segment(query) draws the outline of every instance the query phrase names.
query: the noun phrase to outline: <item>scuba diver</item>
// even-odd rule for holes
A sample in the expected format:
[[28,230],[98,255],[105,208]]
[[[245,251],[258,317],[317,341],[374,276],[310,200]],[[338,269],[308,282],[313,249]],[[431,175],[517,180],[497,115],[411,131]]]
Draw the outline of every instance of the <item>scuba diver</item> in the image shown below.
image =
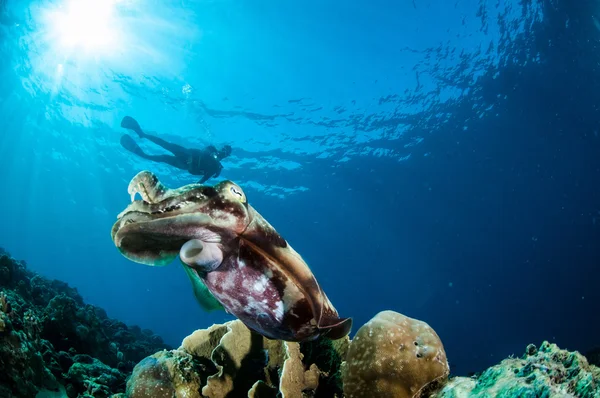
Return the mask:
[[129,116],[125,116],[121,122],[121,127],[134,131],[141,138],[145,138],[167,150],[174,155],[148,155],[142,150],[132,137],[126,134],[121,137],[120,144],[127,150],[145,159],[168,164],[179,169],[186,170],[193,175],[203,175],[202,179],[198,181],[199,185],[205,182],[212,177],[218,177],[223,167],[220,161],[230,155],[232,150],[231,146],[225,145],[221,150],[217,150],[213,145],[210,145],[203,150],[195,149],[190,149],[171,143],[152,135],[143,132],[140,126],[136,120]]

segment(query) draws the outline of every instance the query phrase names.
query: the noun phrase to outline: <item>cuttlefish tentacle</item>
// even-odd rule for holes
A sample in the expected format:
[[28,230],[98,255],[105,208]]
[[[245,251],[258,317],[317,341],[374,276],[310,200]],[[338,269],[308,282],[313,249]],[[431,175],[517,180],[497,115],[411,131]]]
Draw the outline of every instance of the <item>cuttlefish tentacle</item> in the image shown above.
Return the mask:
[[128,188],[128,192],[131,197],[131,201],[133,202],[137,193],[139,193],[143,200],[148,203],[153,204],[161,201],[168,197],[171,190],[162,184],[154,174],[148,171],[142,171],[135,176],[130,182]]
[[171,189],[167,187],[159,181],[156,175],[149,171],[142,171],[135,176],[130,182],[128,189],[132,202],[134,203],[135,195],[139,193],[142,198],[142,200],[150,204],[156,204],[171,198],[176,198],[203,185],[197,184],[191,184],[175,189]]

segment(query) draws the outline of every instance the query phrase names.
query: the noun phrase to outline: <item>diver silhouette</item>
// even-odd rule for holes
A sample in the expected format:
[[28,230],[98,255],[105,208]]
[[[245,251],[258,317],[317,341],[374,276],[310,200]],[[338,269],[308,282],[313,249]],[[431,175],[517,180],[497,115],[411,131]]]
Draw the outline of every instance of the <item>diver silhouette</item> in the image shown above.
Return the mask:
[[127,150],[145,159],[157,162],[165,163],[177,168],[188,171],[191,175],[200,175],[204,176],[197,182],[202,184],[212,177],[218,177],[223,167],[220,161],[230,155],[232,150],[231,146],[225,145],[221,150],[217,150],[213,145],[208,145],[204,150],[186,148],[179,145],[168,142],[160,138],[144,132],[137,121],[129,116],[125,116],[121,122],[121,127],[134,131],[141,138],[147,139],[172,153],[174,155],[150,155],[145,153],[134,140],[132,137],[126,134],[121,137],[120,144]]

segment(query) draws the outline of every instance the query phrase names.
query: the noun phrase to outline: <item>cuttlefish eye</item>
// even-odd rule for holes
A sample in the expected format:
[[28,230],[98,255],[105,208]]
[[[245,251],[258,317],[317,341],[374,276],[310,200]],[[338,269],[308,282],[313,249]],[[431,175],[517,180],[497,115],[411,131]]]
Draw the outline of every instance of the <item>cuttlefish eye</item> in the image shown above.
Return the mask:
[[237,186],[233,186],[232,184],[229,189],[233,196],[242,203],[246,203],[246,199],[245,195],[242,190]]

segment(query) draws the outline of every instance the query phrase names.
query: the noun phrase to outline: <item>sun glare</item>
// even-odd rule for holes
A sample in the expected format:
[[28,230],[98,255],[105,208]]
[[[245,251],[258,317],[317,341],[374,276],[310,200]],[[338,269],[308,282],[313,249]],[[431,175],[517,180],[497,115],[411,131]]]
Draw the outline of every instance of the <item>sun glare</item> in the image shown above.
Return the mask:
[[118,18],[115,11],[118,0],[67,0],[64,4],[48,12],[47,18],[52,38],[62,49],[75,51],[79,50],[96,51],[109,48],[117,44],[119,37]]
[[118,83],[123,76],[140,79],[164,77],[173,79],[187,66],[183,61],[188,45],[197,37],[197,28],[190,21],[193,14],[188,8],[172,6],[180,4],[180,0],[166,0],[147,2],[143,0],[33,0],[28,7],[29,14],[29,32],[22,37],[21,46],[28,49],[28,56],[32,71],[27,83],[32,96],[42,91],[54,96],[67,94],[82,101],[66,101],[65,109],[83,109],[82,103],[107,104],[127,96],[129,92]]

